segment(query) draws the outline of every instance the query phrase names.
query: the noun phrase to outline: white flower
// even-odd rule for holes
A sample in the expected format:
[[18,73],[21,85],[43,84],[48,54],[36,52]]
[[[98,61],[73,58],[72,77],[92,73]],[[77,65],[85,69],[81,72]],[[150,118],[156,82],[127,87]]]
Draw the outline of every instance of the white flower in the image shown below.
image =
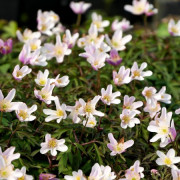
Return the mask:
[[116,176],[114,172],[111,172],[111,167],[109,166],[105,166],[101,165],[100,167],[102,172],[102,175],[101,180],[113,180],[117,177]]
[[113,80],[116,86],[117,84],[119,86],[123,84],[127,84],[131,81],[131,77],[129,76],[130,74],[130,69],[129,68],[127,69],[126,70],[124,66],[121,66],[118,72],[118,73],[115,71],[113,71]]
[[140,124],[140,120],[137,118],[135,118],[136,114],[136,112],[126,109],[125,108],[122,112],[122,114],[120,114],[121,124],[121,126],[123,129],[127,129],[125,128],[129,127],[131,128],[135,126],[135,124]]
[[109,26],[110,22],[108,20],[104,20],[103,22],[102,17],[103,16],[96,14],[98,13],[93,12],[95,13],[92,13],[92,22],[95,26],[96,25],[97,28],[99,32],[103,32],[104,31],[104,27],[105,27]]
[[46,104],[50,104],[53,99],[54,101],[54,96],[52,96],[52,92],[54,88],[55,85],[53,84],[51,85],[50,79],[48,79],[46,85],[40,90],[36,90],[35,88],[34,93],[36,97],[37,98],[46,103]]
[[66,175],[64,177],[65,180],[86,180],[86,179],[83,174],[82,170],[78,170],[78,172],[74,171],[72,172],[72,176]]
[[49,115],[49,116],[45,118],[45,121],[48,122],[53,120],[57,120],[57,123],[60,123],[62,119],[66,119],[67,116],[66,111],[66,105],[64,104],[60,105],[59,98],[56,96],[54,100],[55,101],[56,109],[56,110],[47,109],[43,109],[44,114]]
[[41,86],[45,86],[48,80],[49,72],[49,70],[45,69],[44,73],[41,71],[38,72],[37,77],[35,80],[36,84],[37,84]]
[[167,153],[166,155],[162,152],[161,151],[157,151],[157,154],[159,157],[156,161],[157,164],[160,165],[165,165],[172,168],[173,169],[177,169],[177,167],[173,164],[179,163],[180,161],[180,157],[175,157],[175,151],[174,149],[170,149]]
[[160,103],[156,102],[153,106],[151,103],[146,103],[146,106],[144,107],[144,111],[149,113],[151,118],[153,118],[161,109]]
[[76,34],[71,35],[71,33],[69,29],[68,28],[65,32],[65,34],[63,38],[63,42],[65,42],[68,46],[68,48],[70,48],[74,47],[77,40],[79,36],[79,33],[74,33]]
[[124,99],[123,109],[125,109],[135,112],[136,114],[140,114],[140,111],[136,109],[138,108],[142,106],[143,106],[143,102],[141,101],[133,102],[135,101],[135,97],[134,96],[128,97],[130,96],[126,95],[125,94]]
[[164,102],[162,103],[170,104],[171,102],[171,95],[165,93],[166,89],[166,88],[167,87],[163,86],[160,91],[156,94],[156,97],[157,101]]
[[41,146],[40,153],[43,154],[47,153],[49,150],[52,156],[56,156],[57,155],[57,151],[59,151],[64,152],[68,150],[68,148],[65,144],[64,146],[65,140],[63,139],[58,140],[54,138],[53,137],[52,139],[50,134],[46,134],[45,138],[45,142],[40,144],[42,145]]
[[112,37],[112,40],[110,40],[108,35],[106,35],[106,40],[107,42],[112,48],[118,50],[116,51],[121,51],[125,49],[126,49],[125,43],[126,44],[131,41],[132,37],[132,35],[127,35],[123,37],[122,38],[123,32],[121,29],[119,29],[115,31]]
[[54,45],[50,43],[46,43],[44,46],[44,50],[43,48],[44,54],[46,54],[47,59],[51,59],[51,58],[55,57],[58,63],[62,63],[64,60],[64,56],[67,55],[71,54],[71,50],[69,49],[67,44],[62,42],[61,41],[60,35],[57,35],[56,38],[56,44]]
[[171,19],[168,24],[168,29],[169,33],[173,36],[180,36],[180,19],[177,23],[176,25],[175,22],[173,19]]
[[136,163],[132,164],[134,165],[130,167],[129,170],[138,172],[139,173],[141,178],[144,178],[144,173],[143,175],[144,168],[142,167],[140,167],[140,161],[138,160],[134,162]]
[[140,15],[144,13],[146,9],[148,4],[147,0],[133,0],[132,5],[125,5],[124,8],[125,10],[130,12],[135,15]]
[[103,87],[101,90],[101,99],[103,102],[103,103],[108,105],[113,104],[119,104],[121,102],[119,99],[115,99],[122,94],[118,91],[114,93],[112,93],[112,86],[111,84],[107,86],[107,90],[106,91]]
[[76,2],[72,1],[70,4],[70,8],[72,9],[75,14],[82,14],[86,12],[88,8],[89,9],[90,8],[92,4],[90,3],[85,3],[84,1]]
[[19,105],[16,111],[15,110],[17,118],[22,122],[27,121],[32,121],[37,117],[30,114],[34,112],[37,110],[37,105],[34,105],[30,108],[29,109],[25,103],[19,103]]
[[3,153],[1,147],[0,148],[0,157],[2,157],[3,158],[6,165],[7,166],[11,164],[11,162],[17,159],[19,159],[20,155],[19,153],[15,153],[14,155],[15,147],[11,146],[13,147],[11,147],[7,149],[6,149]]
[[101,112],[96,110],[95,107],[97,103],[101,97],[102,96],[97,95],[99,96],[96,96],[91,100],[86,103],[83,99],[79,99],[79,101],[82,107],[80,107],[79,111],[80,115],[84,115],[82,116],[86,115],[88,117],[91,115],[101,116],[100,117],[104,116],[104,113]]
[[78,47],[84,47],[88,45],[93,43],[96,47],[99,47],[101,43],[102,43],[104,39],[104,35],[102,35],[98,37],[98,33],[97,26],[92,23],[91,23],[90,27],[88,31],[88,35],[84,36],[86,37],[79,38],[77,43]]
[[20,70],[20,66],[18,65],[16,65],[12,74],[13,76],[16,80],[21,81],[23,77],[24,77],[32,71],[32,69],[27,66],[23,66]]
[[41,48],[41,40],[36,38],[32,39],[31,39],[26,42],[26,45],[27,43],[29,47],[30,45],[31,51],[34,51]]
[[34,179],[33,176],[29,175],[26,174],[26,167],[22,167],[21,170],[17,169],[16,172],[20,173],[18,172],[22,173],[22,175],[19,179],[18,177],[18,180],[33,180]]
[[154,8],[154,5],[147,2],[146,9],[145,7],[145,12],[144,12],[146,16],[151,16],[158,13],[158,9]]
[[1,89],[0,92],[0,111],[6,112],[10,112],[17,109],[18,103],[19,102],[11,102],[13,99],[15,95],[16,91],[15,89],[12,89],[4,99],[4,94],[3,96]]
[[112,133],[109,133],[108,136],[110,142],[111,143],[107,144],[107,146],[112,152],[109,154],[112,156],[116,156],[114,155],[120,154],[126,151],[126,149],[132,146],[133,146],[134,142],[133,140],[129,140],[125,142],[124,143],[124,138],[122,138],[119,142],[119,144],[117,141],[114,137]]
[[26,42],[31,39],[38,38],[36,39],[40,38],[41,34],[40,32],[33,32],[29,29],[25,29],[23,33],[23,35],[18,29],[16,33],[19,40],[20,41],[25,43]]
[[54,81],[54,82],[57,88],[58,87],[64,87],[68,85],[70,81],[69,82],[69,77],[68,76],[64,76],[60,78],[59,79],[60,74],[58,74]]
[[93,128],[95,127],[97,122],[95,117],[91,115],[87,118],[89,119],[83,121],[83,125],[86,127]]
[[157,103],[156,94],[157,90],[153,87],[145,87],[143,91],[142,90],[142,94],[146,99],[147,103],[153,105],[153,106]]
[[142,71],[147,67],[147,63],[145,63],[145,62],[141,64],[140,68],[138,68],[137,62],[134,62],[132,67],[131,70],[131,78],[134,80],[141,80],[139,81],[144,80],[144,77],[151,76],[152,75],[152,71],[144,71],[146,72]]
[[178,109],[176,109],[175,113],[178,114],[180,114],[180,108]]
[[82,106],[80,102],[78,101],[77,100],[74,106],[67,106],[67,109],[66,110],[72,113],[69,114],[69,118],[71,118],[72,119],[74,123],[78,123],[82,120],[78,117],[79,113],[79,110]]
[[90,174],[88,178],[88,180],[100,180],[100,179],[102,176],[102,172],[99,164],[97,163],[95,164],[94,165],[91,170]]
[[114,32],[115,31],[119,29],[123,30],[121,31],[126,31],[132,28],[134,26],[130,25],[130,21],[129,21],[124,18],[123,17],[122,21],[119,22],[118,19],[115,19],[112,23],[111,28]]
[[46,66],[48,64],[46,60],[47,60],[46,56],[44,55],[40,55],[40,51],[38,57],[35,58],[30,61],[31,66],[32,65],[41,66]]
[[180,169],[171,169],[171,173],[173,177],[173,180],[179,180],[180,178]]

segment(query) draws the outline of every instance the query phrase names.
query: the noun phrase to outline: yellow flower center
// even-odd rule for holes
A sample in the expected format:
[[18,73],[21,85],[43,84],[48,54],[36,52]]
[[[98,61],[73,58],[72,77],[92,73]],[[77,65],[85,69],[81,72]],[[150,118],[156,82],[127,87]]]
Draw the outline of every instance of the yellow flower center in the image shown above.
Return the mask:
[[32,44],[31,46],[31,50],[35,51],[37,49],[37,45],[36,44]]
[[124,149],[124,144],[122,143],[118,143],[114,148],[114,150],[118,152],[122,152]]
[[101,22],[99,21],[94,21],[94,23],[97,27],[97,29],[101,28]]
[[41,31],[45,31],[47,28],[47,27],[44,23],[41,28]]
[[105,95],[103,98],[105,101],[110,102],[111,101],[111,97],[109,95]]
[[51,138],[48,143],[48,147],[51,148],[55,148],[57,145],[57,140],[53,138]]
[[151,90],[147,90],[145,93],[145,97],[146,95],[149,99],[152,95],[152,91]]
[[39,81],[39,84],[43,86],[45,85],[47,80],[43,78],[42,77]]
[[177,27],[172,27],[171,30],[173,33],[178,33],[179,32]]
[[167,165],[171,165],[172,164],[172,160],[171,162],[170,158],[166,157],[164,161],[165,164]]
[[85,107],[85,112],[90,113],[92,113],[93,109],[91,105],[92,104],[88,104],[88,102]]
[[94,66],[95,66],[99,65],[99,61],[97,60],[94,61]]
[[63,116],[64,116],[64,112],[60,109],[56,111],[56,115],[60,117]]
[[133,73],[133,77],[139,77],[140,76],[140,72],[137,70],[136,69]]
[[41,95],[42,99],[43,99],[47,100],[49,96],[49,93],[44,91],[43,92],[41,91],[38,93]]
[[21,176],[23,177],[18,178],[18,180],[25,180],[25,176]]
[[160,129],[160,134],[163,134],[161,135],[166,134],[168,133],[168,127],[163,127],[161,128]]
[[61,81],[63,80],[59,79],[56,81],[60,84],[63,82]]
[[55,53],[58,57],[59,56],[63,54],[63,52],[62,48],[58,47],[57,49],[56,47]]
[[0,170],[0,177],[4,179],[7,179],[10,174],[12,171],[12,167],[10,166],[8,166]]
[[124,123],[128,124],[130,120],[130,117],[128,115],[124,115],[122,119],[124,122]]
[[136,13],[140,13],[144,11],[144,6],[142,5],[138,5],[137,7],[136,5],[134,10]]
[[20,71],[17,71],[16,74],[17,77],[19,77],[23,75],[24,74]]
[[29,116],[27,112],[23,110],[20,110],[18,114],[23,120],[27,119]]
[[75,180],[81,180],[81,177],[79,176],[77,176]]
[[88,124],[93,125],[93,126],[97,124],[92,120],[88,122]]
[[0,102],[0,111],[4,111],[8,110],[11,106],[10,102],[3,100]]
[[112,41],[112,45],[115,47],[118,47],[119,45],[120,44],[116,41]]

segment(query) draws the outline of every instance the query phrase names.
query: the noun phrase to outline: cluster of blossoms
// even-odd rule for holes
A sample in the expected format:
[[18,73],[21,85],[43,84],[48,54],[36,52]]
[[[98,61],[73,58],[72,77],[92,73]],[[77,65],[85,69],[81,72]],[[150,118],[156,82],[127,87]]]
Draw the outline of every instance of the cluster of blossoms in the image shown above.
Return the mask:
[[29,175],[26,174],[26,167],[22,167],[21,169],[14,169],[12,162],[13,161],[20,158],[20,154],[19,153],[15,153],[14,155],[15,147],[11,147],[7,149],[3,152],[2,151],[0,146],[0,179],[15,180],[25,179],[26,180],[33,180],[33,177]]

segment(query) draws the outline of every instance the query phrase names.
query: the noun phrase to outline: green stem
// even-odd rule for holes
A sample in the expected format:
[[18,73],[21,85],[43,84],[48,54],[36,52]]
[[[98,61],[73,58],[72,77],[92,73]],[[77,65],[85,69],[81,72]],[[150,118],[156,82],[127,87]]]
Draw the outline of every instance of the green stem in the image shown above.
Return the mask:
[[2,124],[3,112],[4,111],[1,111],[0,122],[0,124]]
[[82,18],[81,14],[78,14],[76,24],[77,29],[80,25],[81,21],[81,16]]
[[145,32],[147,32],[147,17],[148,16],[144,15],[144,20],[143,18],[144,22]]

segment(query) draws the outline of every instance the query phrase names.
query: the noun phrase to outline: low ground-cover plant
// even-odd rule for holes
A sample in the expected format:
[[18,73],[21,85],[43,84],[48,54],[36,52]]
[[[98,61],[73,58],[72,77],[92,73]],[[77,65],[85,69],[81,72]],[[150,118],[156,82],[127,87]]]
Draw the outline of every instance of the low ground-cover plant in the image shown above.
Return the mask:
[[[38,11],[38,32],[33,32],[27,28],[23,33],[17,30],[17,38],[6,42],[0,41],[0,51],[2,55],[0,61],[0,89],[0,109],[1,113],[0,122],[0,132],[1,136],[0,143],[0,179],[51,179],[56,177],[60,179],[93,180],[100,180],[123,179],[129,180],[150,179],[171,179],[176,180],[180,177],[178,168],[180,160],[179,148],[179,117],[180,81],[180,54],[179,25],[170,20],[169,28],[162,25],[155,31],[146,27],[138,28],[132,27],[128,21],[124,19],[120,22],[112,18],[105,20],[96,13],[92,13],[92,20],[80,26],[81,16],[91,5],[71,3],[70,7],[78,15],[77,24],[70,30],[66,29],[60,24],[58,15],[51,11],[47,12]],[[126,6],[125,9],[137,15],[144,14],[146,20],[147,16],[158,13],[150,4],[144,1],[134,1],[134,6]],[[2,37],[13,37],[12,22],[2,28]]]

